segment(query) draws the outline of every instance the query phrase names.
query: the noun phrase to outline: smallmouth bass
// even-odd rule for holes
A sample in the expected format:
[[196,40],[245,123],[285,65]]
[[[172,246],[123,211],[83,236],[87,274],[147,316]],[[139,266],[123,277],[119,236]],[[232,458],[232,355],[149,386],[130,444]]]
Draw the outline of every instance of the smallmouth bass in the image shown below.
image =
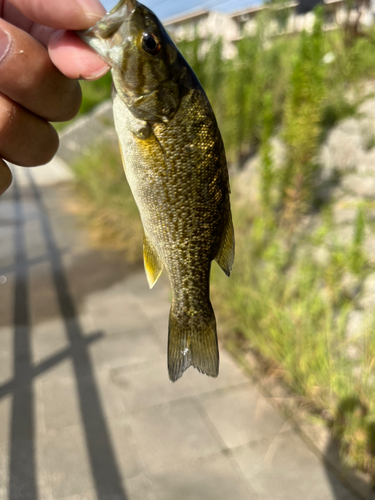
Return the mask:
[[121,0],[117,6],[92,28],[78,35],[112,66],[113,88],[113,112],[125,173],[140,213],[144,231],[143,251],[145,271],[151,289],[165,268],[168,273],[172,291],[172,303],[169,318],[168,355],[168,370],[171,381],[177,381],[190,365],[213,378],[219,374],[219,356],[215,318],[209,295],[211,261],[215,260],[229,277],[234,259],[234,232],[231,213],[229,180],[224,147],[212,108],[197,78],[153,12],[135,0]]

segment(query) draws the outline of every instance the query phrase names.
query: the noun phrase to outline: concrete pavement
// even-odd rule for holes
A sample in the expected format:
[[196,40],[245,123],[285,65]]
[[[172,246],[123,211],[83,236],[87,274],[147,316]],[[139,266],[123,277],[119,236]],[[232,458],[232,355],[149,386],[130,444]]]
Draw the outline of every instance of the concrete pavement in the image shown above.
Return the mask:
[[93,248],[86,230],[75,216],[65,209],[74,198],[69,171],[55,165],[58,173],[45,183],[42,170],[17,168],[13,187],[0,199],[0,500],[343,500],[364,498],[343,486],[334,470],[327,470],[323,462],[301,439],[291,423],[284,420],[222,348],[219,378],[211,379],[190,368],[176,384],[168,381],[166,352],[169,303],[169,285],[163,278],[150,292],[142,269],[132,269],[116,255]]

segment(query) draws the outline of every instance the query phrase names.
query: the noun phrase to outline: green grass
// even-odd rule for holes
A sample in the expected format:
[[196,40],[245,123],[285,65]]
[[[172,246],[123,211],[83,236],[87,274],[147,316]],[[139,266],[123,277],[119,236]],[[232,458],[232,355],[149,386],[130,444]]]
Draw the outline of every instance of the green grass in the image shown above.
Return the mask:
[[113,249],[117,249],[123,252],[126,259],[132,263],[140,262],[142,258],[142,252],[143,232],[138,211],[126,180],[122,165],[118,144],[108,144],[102,143],[88,154],[83,156],[72,165],[77,181],[77,187],[83,198],[84,202],[82,206],[95,238],[98,243],[109,246]]
[[[337,243],[326,246],[328,254],[327,264],[323,265],[311,257],[331,230],[328,216],[326,225],[313,235],[301,235],[290,238],[283,226],[276,226],[268,223],[268,215],[261,206],[255,207],[252,203],[252,209],[234,208],[234,220],[236,231],[236,259],[232,275],[228,280],[217,266],[213,266],[213,291],[226,332],[225,341],[240,346],[245,342],[268,363],[278,367],[278,372],[294,393],[304,397],[313,407],[328,411],[333,422],[333,432],[341,439],[343,455],[347,463],[374,473],[375,456],[369,452],[375,448],[375,434],[369,431],[375,427],[375,384],[371,377],[375,362],[375,339],[373,335],[374,318],[369,315],[365,326],[353,342],[359,353],[359,362],[348,359],[345,332],[349,314],[354,308],[353,302],[342,291],[341,280],[345,272],[360,271],[365,274],[371,270],[364,268],[358,235],[361,231],[362,222],[357,223],[358,228],[352,241],[346,247]],[[343,409],[350,398],[355,398],[359,402],[352,412]],[[367,409],[364,416],[358,417],[358,405]],[[345,425],[342,416],[343,410],[345,414]],[[234,189],[233,200],[237,196]]]

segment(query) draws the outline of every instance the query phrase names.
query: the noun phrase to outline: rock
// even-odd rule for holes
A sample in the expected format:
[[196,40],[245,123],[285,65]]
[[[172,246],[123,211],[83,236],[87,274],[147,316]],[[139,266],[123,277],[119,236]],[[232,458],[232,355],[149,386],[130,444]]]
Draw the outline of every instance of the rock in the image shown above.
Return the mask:
[[362,150],[362,138],[358,130],[352,133],[348,133],[345,129],[339,128],[334,128],[329,134],[326,143],[319,156],[319,160],[324,169],[328,169],[328,172],[331,173],[333,169],[344,172],[349,170],[355,168],[358,162],[359,154]]
[[286,156],[287,152],[285,144],[278,136],[273,136],[270,141],[271,145],[271,156],[273,163],[273,168],[276,170],[280,169],[285,163],[286,161]]
[[353,240],[354,229],[352,225],[343,225],[334,227],[327,235],[326,238],[326,243],[329,245],[337,246],[337,244],[347,246],[351,244]]
[[366,198],[370,199],[375,198],[375,177],[369,176],[360,176],[355,174],[351,174],[344,177],[342,183],[342,187],[348,191],[362,198]]
[[359,301],[359,305],[364,309],[367,309],[372,311],[375,307],[375,273],[373,273],[368,276],[363,283],[362,290],[363,290],[362,295]]
[[367,234],[363,245],[363,250],[366,257],[368,263],[371,264],[375,264],[375,235],[373,234]]
[[323,144],[318,154],[318,162],[321,168],[319,175],[319,180],[321,183],[330,182],[335,176],[336,170],[334,161],[332,157],[332,152],[328,144]]
[[312,259],[319,265],[324,266],[324,267],[328,265],[330,260],[330,253],[326,247],[322,246],[314,248],[313,248],[311,252]]
[[359,155],[356,170],[360,175],[370,175],[375,176],[375,148],[372,148],[372,149]]
[[357,340],[362,333],[365,325],[365,312],[358,310],[354,310],[349,313],[345,334],[346,340]]
[[233,186],[233,190],[235,193],[236,200],[245,205],[249,203],[256,203],[260,200],[261,192],[261,184],[259,162],[259,156],[254,156],[245,163],[243,170],[234,176],[232,182]]
[[333,208],[333,218],[334,224],[338,225],[347,224],[352,224],[355,222],[357,214],[357,209],[355,208],[351,208],[343,206],[341,203],[337,203]]
[[343,294],[348,298],[352,300],[357,296],[361,289],[362,282],[357,276],[347,271],[343,276],[340,283]]
[[358,114],[363,114],[371,118],[375,121],[375,98],[370,98],[372,99],[367,99],[367,100],[360,104],[357,110]]
[[351,344],[349,344],[346,349],[346,358],[352,361],[357,361],[361,358],[362,354],[361,350],[358,346]]

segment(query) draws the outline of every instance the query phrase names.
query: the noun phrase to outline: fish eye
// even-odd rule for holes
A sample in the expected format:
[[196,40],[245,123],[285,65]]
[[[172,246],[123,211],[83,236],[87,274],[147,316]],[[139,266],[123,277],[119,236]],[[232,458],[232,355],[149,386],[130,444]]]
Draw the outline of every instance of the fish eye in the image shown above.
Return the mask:
[[161,45],[160,43],[154,34],[150,33],[143,33],[142,38],[142,47],[145,52],[151,55],[155,55],[159,53],[161,49]]

